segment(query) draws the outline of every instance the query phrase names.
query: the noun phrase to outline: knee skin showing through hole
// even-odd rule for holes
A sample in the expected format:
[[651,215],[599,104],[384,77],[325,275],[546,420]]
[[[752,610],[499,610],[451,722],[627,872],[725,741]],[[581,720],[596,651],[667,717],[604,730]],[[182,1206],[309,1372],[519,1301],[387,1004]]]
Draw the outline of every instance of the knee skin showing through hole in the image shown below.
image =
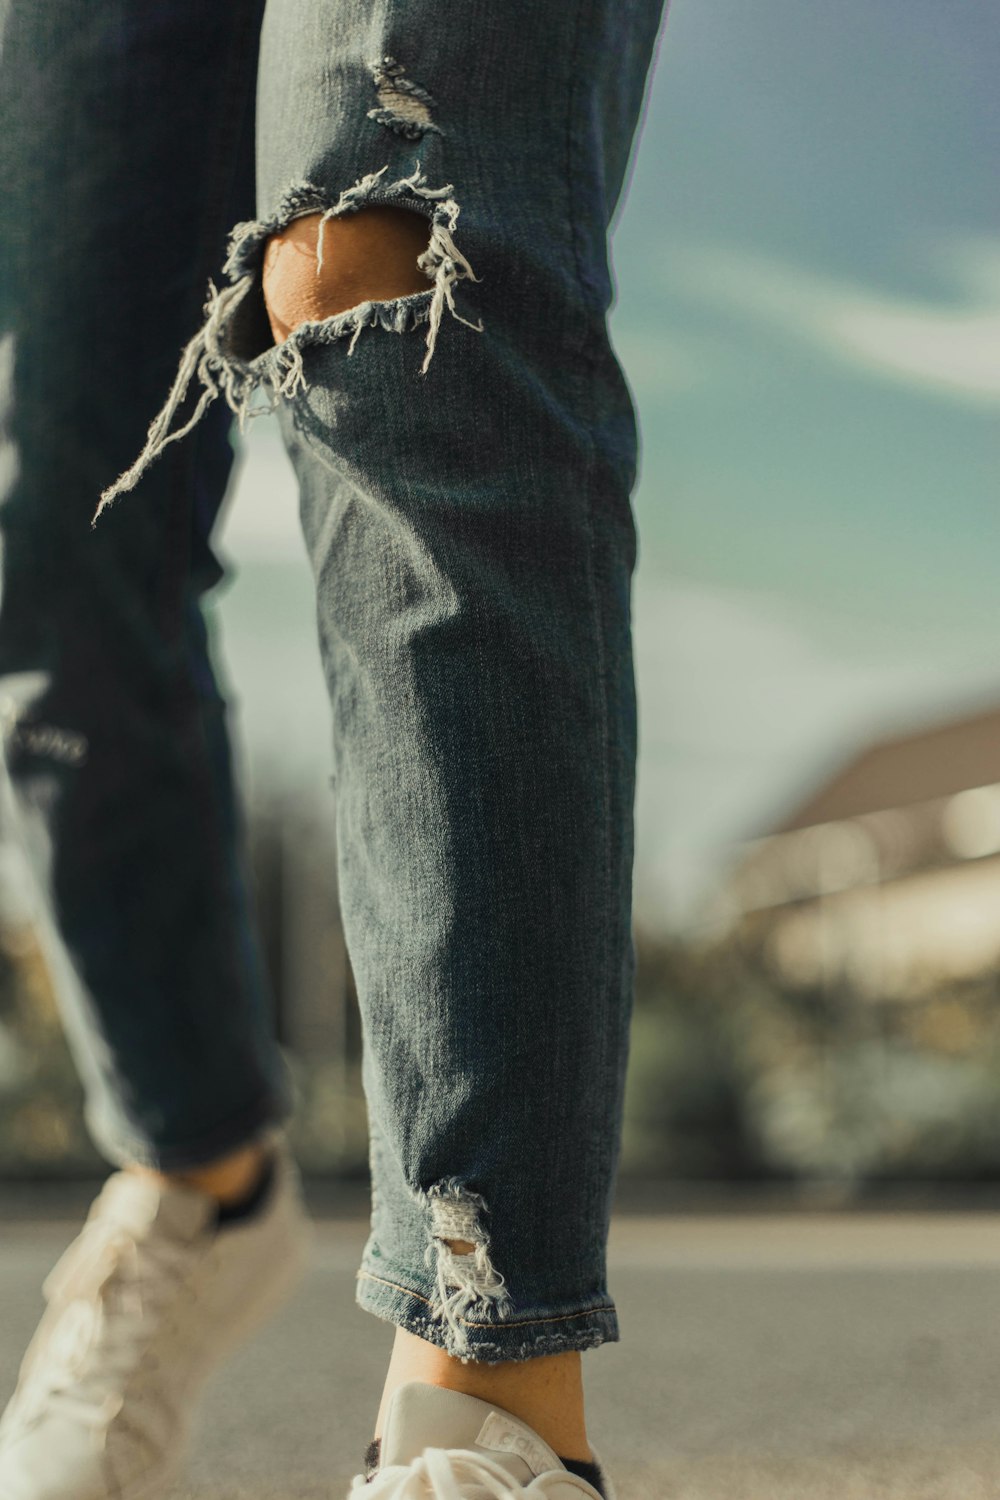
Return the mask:
[[301,323],[326,319],[365,302],[389,300],[430,289],[430,280],[415,262],[428,247],[429,234],[428,222],[416,212],[378,205],[325,221],[322,230],[322,262],[318,265],[317,245],[321,215],[316,212],[296,219],[269,239],[264,252],[262,289],[274,342],[282,343]]

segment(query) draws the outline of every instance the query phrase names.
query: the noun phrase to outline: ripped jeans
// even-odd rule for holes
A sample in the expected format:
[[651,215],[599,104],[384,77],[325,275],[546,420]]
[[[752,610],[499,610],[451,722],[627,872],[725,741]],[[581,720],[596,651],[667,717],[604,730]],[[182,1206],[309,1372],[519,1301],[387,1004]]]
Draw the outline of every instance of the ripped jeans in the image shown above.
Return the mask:
[[[285,1119],[290,1105],[250,912],[242,814],[234,791],[225,700],[200,605],[223,572],[210,541],[231,468],[230,423],[275,408],[297,474],[330,704],[342,917],[362,1010],[374,1215],[357,1287],[363,1307],[464,1357],[488,1362],[591,1347],[619,1336],[604,1260],[621,1119],[633,967],[630,925],[635,718],[630,629],[636,430],[628,392],[608,340],[608,226],[622,189],[660,20],[661,0],[472,0],[450,13],[430,0],[232,0],[218,7],[191,0],[0,0],[0,153],[6,202],[2,242],[0,689],[4,740],[4,816],[28,853],[57,940],[52,961],[65,1023],[86,1086],[88,1125],[107,1158],[182,1169],[222,1155]],[[426,290],[302,324],[276,346],[261,295],[261,263],[268,237],[307,212],[331,219],[389,203],[427,220]]]

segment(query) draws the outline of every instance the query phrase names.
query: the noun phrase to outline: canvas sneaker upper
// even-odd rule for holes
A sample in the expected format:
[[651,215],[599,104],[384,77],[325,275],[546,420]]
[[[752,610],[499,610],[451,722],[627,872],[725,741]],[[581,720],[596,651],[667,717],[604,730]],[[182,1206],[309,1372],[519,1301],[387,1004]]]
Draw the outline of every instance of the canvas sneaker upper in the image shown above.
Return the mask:
[[[453,1391],[411,1381],[397,1389],[388,1407],[380,1449],[380,1468],[369,1480],[361,1474],[352,1481],[351,1500],[586,1500],[600,1500],[599,1492],[585,1480],[567,1471],[555,1452],[525,1423],[487,1402]],[[607,1500],[614,1500],[609,1481],[602,1475]]]
[[113,1174],[94,1203],[84,1228],[43,1284],[47,1309],[23,1360],[17,1388],[0,1423],[0,1495],[5,1500],[154,1500],[168,1487],[183,1457],[196,1399],[205,1378],[242,1337],[281,1303],[298,1279],[305,1262],[309,1233],[296,1171],[285,1149],[279,1146],[271,1186],[257,1212],[220,1230],[214,1198],[181,1184],[161,1187],[154,1178],[128,1170]]

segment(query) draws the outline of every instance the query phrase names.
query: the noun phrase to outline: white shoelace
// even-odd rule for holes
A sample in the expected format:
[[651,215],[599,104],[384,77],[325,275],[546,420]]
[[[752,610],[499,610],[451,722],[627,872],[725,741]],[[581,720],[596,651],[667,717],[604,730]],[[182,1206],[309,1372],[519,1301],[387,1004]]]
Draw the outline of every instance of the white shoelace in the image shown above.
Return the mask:
[[524,1500],[525,1491],[504,1468],[487,1457],[470,1451],[428,1448],[405,1469],[393,1466],[366,1482],[365,1476],[356,1476],[352,1486],[352,1494],[364,1495],[365,1500],[467,1500],[468,1490],[461,1487],[474,1484],[495,1500]]

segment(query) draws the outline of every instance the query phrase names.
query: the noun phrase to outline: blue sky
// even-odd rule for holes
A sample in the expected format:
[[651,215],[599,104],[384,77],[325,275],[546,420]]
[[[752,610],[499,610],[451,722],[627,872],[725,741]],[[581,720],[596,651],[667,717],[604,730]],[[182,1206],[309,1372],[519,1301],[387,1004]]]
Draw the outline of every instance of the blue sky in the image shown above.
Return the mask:
[[761,829],[868,736],[1000,695],[1000,623],[997,418],[1000,407],[1000,253],[997,175],[1000,117],[994,65],[1000,50],[1000,13],[994,5],[901,0],[673,0],[633,177],[613,244],[620,298],[611,325],[639,407],[645,459],[636,504],[642,543],[635,609],[643,739],[637,903],[647,920],[683,913],[724,860],[728,838]]
[[[977,0],[837,0],[672,0],[630,188],[612,242],[619,294],[611,329],[639,408],[644,460],[635,502],[641,541],[634,607],[641,730],[636,906],[644,923],[676,926],[692,920],[739,838],[759,831],[870,736],[1000,698],[1000,527],[997,508],[1000,392],[1000,249],[998,209],[1000,7]],[[273,428],[261,422],[224,528],[224,546],[242,573],[220,601],[225,643],[253,765],[281,762],[285,777],[321,779],[327,760],[326,712],[313,638],[311,587],[296,532],[294,495]]]
[[945,628],[998,623],[992,541],[996,540],[997,408],[1000,403],[1000,255],[996,170],[1000,120],[994,65],[1000,49],[1000,12],[986,4],[933,5],[923,0],[840,0],[836,6],[805,0],[675,0],[665,31],[642,144],[614,250],[620,293],[613,329],[643,417],[646,475],[637,501],[649,561],[706,579],[747,585],[877,618],[889,613]]

